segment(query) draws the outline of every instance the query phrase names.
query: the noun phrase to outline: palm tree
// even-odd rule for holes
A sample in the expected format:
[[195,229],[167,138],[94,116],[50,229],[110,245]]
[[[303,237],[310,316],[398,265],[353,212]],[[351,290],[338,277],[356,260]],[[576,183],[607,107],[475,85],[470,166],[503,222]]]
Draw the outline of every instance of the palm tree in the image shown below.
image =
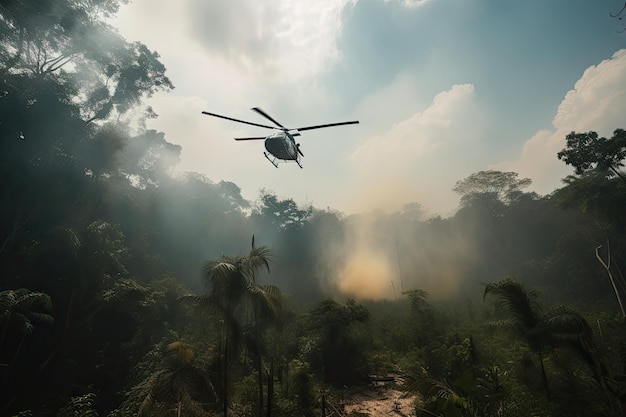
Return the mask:
[[166,346],[166,358],[163,368],[156,371],[138,385],[134,387],[131,393],[131,401],[141,401],[137,414],[140,417],[154,416],[158,417],[171,415],[171,410],[174,409],[177,417],[185,416],[194,417],[210,417],[214,414],[207,412],[203,403],[215,401],[215,392],[206,372],[193,365],[194,355],[191,346],[178,340]]
[[572,310],[562,306],[545,313],[538,302],[536,291],[527,289],[520,283],[510,279],[506,279],[487,284],[484,291],[484,299],[489,295],[497,296],[498,305],[510,314],[512,324],[533,352],[537,353],[540,361],[542,376],[548,401],[550,401],[550,393],[543,358],[548,349],[552,348],[565,347],[573,348],[588,363],[589,356],[585,359],[585,355],[593,355],[591,328],[581,315]]
[[228,415],[228,368],[230,360],[229,354],[236,352],[240,346],[241,338],[243,334],[240,318],[248,314],[252,314],[253,345],[256,356],[256,365],[258,373],[259,389],[259,417],[262,413],[263,405],[263,383],[261,338],[264,326],[275,318],[277,309],[280,292],[277,287],[258,285],[256,281],[256,276],[259,268],[265,267],[269,273],[269,266],[273,253],[270,249],[264,246],[256,247],[253,235],[251,251],[246,255],[228,256],[224,255],[217,260],[208,262],[203,268],[202,277],[209,292],[205,295],[195,296],[193,295],[182,297],[195,302],[198,306],[212,307],[223,317],[224,326],[223,367],[223,385],[224,417]]

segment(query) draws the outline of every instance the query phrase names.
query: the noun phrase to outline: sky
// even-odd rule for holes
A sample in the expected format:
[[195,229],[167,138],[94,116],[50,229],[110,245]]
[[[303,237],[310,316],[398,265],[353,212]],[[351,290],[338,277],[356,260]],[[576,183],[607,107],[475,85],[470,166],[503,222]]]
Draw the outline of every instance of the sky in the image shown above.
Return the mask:
[[[140,41],[159,54],[176,89],[157,94],[146,101],[160,117],[148,121],[147,127],[164,132],[167,141],[182,146],[181,161],[175,172],[195,171],[215,182],[230,181],[239,186],[245,199],[256,201],[262,189],[298,203],[350,214],[374,211],[397,212],[407,203],[419,202],[428,215],[453,216],[460,199],[452,190],[456,182],[480,170],[513,171],[534,182],[528,190],[545,195],[562,186],[561,179],[574,171],[555,156],[564,146],[567,133],[593,130],[608,138],[616,128],[626,128],[626,33],[620,20],[610,17],[625,5],[619,0],[318,0],[131,0],[111,23],[130,41]],[[259,106],[287,128],[353,120],[361,124],[306,131],[298,138],[303,154],[303,170],[293,163],[282,163],[277,170],[265,159],[263,141],[235,142],[233,137],[266,135],[272,131],[202,115],[206,111],[263,124],[269,123],[250,109]]]

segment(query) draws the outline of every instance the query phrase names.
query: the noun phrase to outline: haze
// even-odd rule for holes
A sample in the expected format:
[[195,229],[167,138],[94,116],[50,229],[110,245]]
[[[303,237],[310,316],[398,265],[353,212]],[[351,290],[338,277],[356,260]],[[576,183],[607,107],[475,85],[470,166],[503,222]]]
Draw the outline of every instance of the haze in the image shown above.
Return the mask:
[[[166,133],[166,140],[183,146],[179,171],[201,172],[214,181],[225,180],[239,184],[245,197],[254,201],[262,187],[302,204],[331,207],[348,214],[380,209],[393,213],[408,202],[419,201],[428,214],[451,215],[458,206],[458,199],[451,190],[455,182],[478,170],[514,171],[533,180],[532,190],[544,195],[556,189],[569,170],[555,158],[568,132],[594,130],[608,136],[621,121],[626,105],[626,57],[620,23],[608,15],[622,6],[619,2],[560,1],[486,2],[370,0],[328,0],[306,3],[291,1],[262,2],[245,0],[222,2],[137,0],[122,9],[114,23],[127,39],[139,40],[158,51],[176,88],[173,92],[155,95],[149,102],[159,116],[147,126]],[[248,109],[258,105],[287,127],[357,119],[362,124],[307,132],[299,139],[305,156],[303,171],[293,164],[274,169],[262,156],[262,143],[236,143],[231,139],[238,135],[263,135],[265,130],[200,115],[203,110],[261,123],[265,121]]]

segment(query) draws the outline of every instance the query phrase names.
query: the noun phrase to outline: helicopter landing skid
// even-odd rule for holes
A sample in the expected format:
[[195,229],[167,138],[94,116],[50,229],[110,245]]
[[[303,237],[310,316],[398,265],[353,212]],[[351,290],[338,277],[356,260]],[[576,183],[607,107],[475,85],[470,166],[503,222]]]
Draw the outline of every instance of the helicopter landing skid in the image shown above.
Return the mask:
[[276,162],[276,158],[272,159],[270,159],[270,158],[266,152],[263,152],[264,155],[269,162],[277,168],[278,168],[278,164]]
[[[277,168],[278,168],[278,163],[277,159],[279,158],[271,158],[269,157],[267,152],[263,152],[264,155],[269,162]],[[297,158],[293,160],[296,162],[298,166],[302,169],[303,167]]]

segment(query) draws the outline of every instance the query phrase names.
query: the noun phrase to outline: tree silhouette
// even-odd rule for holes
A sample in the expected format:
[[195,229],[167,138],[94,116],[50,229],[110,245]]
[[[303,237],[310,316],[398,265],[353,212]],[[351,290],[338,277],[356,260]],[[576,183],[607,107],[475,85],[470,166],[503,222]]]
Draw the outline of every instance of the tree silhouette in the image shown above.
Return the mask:
[[616,129],[612,138],[599,137],[597,133],[592,131],[581,133],[572,132],[566,136],[566,148],[558,152],[557,156],[567,164],[574,166],[576,175],[581,175],[586,172],[594,170],[603,173],[608,176],[617,176],[626,182],[626,177],[619,169],[624,166],[623,162],[626,157],[626,131],[622,129]]

